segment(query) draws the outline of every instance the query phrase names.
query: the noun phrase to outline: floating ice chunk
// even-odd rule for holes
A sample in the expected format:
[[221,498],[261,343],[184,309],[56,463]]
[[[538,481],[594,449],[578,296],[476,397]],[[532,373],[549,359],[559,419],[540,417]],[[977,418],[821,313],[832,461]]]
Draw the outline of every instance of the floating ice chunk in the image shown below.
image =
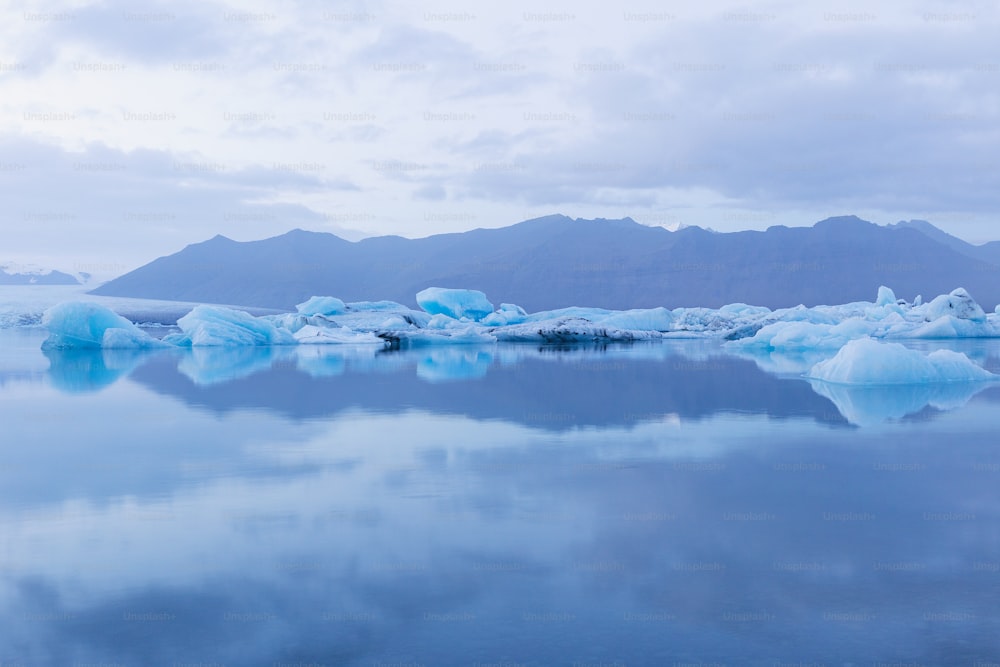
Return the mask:
[[334,344],[373,345],[386,346],[386,341],[370,332],[357,332],[347,328],[334,326],[322,327],[308,324],[298,329],[293,335],[295,340],[300,344]]
[[480,321],[482,325],[489,326],[503,326],[522,323],[527,319],[527,314],[525,310],[518,305],[506,303],[502,303],[497,311],[488,315]]
[[45,311],[41,324],[48,329],[49,335],[42,345],[42,349],[117,348],[144,348],[167,347],[166,343],[150,336],[141,330],[128,320],[103,306],[87,302],[67,302],[52,307]]
[[271,323],[280,329],[284,329],[294,334],[303,327],[310,324],[320,326],[324,326],[328,324],[332,326],[337,326],[324,316],[320,315],[307,316],[296,313],[288,313],[284,314],[263,316],[263,319]]
[[560,309],[545,311],[541,311],[531,314],[526,317],[525,322],[534,322],[547,321],[564,318],[578,318],[593,322],[597,321],[618,311],[599,308],[579,307],[575,306]]
[[709,332],[720,332],[730,330],[734,327],[734,319],[721,311],[707,308],[678,308],[671,311],[674,318],[673,330],[676,331],[704,333]]
[[430,287],[419,292],[416,296],[417,303],[425,311],[433,315],[443,314],[456,319],[468,318],[475,321],[480,320],[492,313],[494,309],[484,293],[476,290],[456,289]]
[[465,328],[469,326],[467,321],[466,323],[443,314],[437,314],[430,317],[424,328],[436,330],[441,330],[453,328]]
[[674,320],[673,313],[668,309],[662,307],[651,309],[636,309],[616,312],[597,321],[603,326],[636,331],[656,331],[663,332],[671,330]]
[[347,308],[351,311],[360,312],[385,311],[409,311],[407,307],[397,302],[384,300],[382,301],[369,301],[353,302],[346,304]]
[[734,303],[722,306],[718,311],[721,315],[729,317],[750,318],[761,317],[771,313],[769,308],[761,306],[754,306],[742,303]]
[[922,311],[926,321],[932,321],[944,316],[949,316],[974,321],[985,321],[986,317],[985,312],[972,298],[964,288],[957,288],[947,295],[941,295],[924,305]]
[[871,335],[878,325],[860,318],[850,318],[836,325],[814,323],[806,321],[776,322],[762,326],[752,337],[735,340],[725,343],[730,347],[756,348],[770,350],[839,349],[850,340]]
[[433,317],[426,312],[412,310],[400,306],[396,309],[390,310],[349,311],[342,315],[332,316],[328,318],[324,316],[312,316],[317,320],[308,322],[319,326],[336,325],[344,326],[356,331],[364,331],[376,333],[386,329],[397,330],[395,329],[425,328]]
[[292,333],[285,329],[276,327],[272,322],[264,318],[256,318],[245,312],[217,306],[200,305],[178,320],[177,324],[183,332],[183,340],[175,339],[178,344],[185,344],[193,346],[246,346],[295,344],[296,341]]
[[982,381],[1000,378],[977,365],[963,354],[948,350],[938,350],[926,355],[897,343],[882,343],[870,338],[851,340],[831,359],[817,363],[808,373],[808,377],[832,383],[854,385],[884,385]]
[[848,339],[840,336],[830,334],[831,325],[799,321],[794,322],[776,322],[763,326],[751,337],[730,341],[725,345],[734,347],[757,348],[771,350],[796,350],[829,348],[838,349],[846,343]]
[[[831,307],[824,307],[808,308],[804,305],[800,305],[793,308],[780,309],[773,312],[773,318],[780,321],[789,322],[803,321],[818,324],[836,324],[846,316],[857,311],[854,307],[849,310],[844,306],[852,306],[856,304],[848,304],[837,308],[837,312],[829,312]],[[863,305],[872,305],[868,303]]]
[[959,319],[950,315],[945,315],[930,322],[924,323],[916,328],[906,332],[904,338],[978,338],[994,336],[998,333],[990,323]]
[[381,336],[401,348],[407,348],[442,345],[492,344],[498,339],[480,327],[467,325],[464,329],[460,329],[433,331],[414,329],[403,331],[386,331]]
[[562,343],[608,341],[628,341],[658,339],[664,335],[656,331],[628,330],[605,326],[579,317],[569,317],[537,322],[526,322],[522,324],[498,328],[491,330],[498,340],[512,342],[535,342]]
[[885,286],[879,286],[876,302],[876,306],[884,306],[896,304],[897,299],[892,289]]
[[392,316],[382,318],[376,328],[377,330],[390,332],[395,331],[403,331],[416,328],[412,323],[402,316],[398,315],[390,315]]
[[344,313],[346,309],[346,304],[340,299],[335,297],[313,296],[307,301],[296,306],[297,312],[303,315],[334,315]]

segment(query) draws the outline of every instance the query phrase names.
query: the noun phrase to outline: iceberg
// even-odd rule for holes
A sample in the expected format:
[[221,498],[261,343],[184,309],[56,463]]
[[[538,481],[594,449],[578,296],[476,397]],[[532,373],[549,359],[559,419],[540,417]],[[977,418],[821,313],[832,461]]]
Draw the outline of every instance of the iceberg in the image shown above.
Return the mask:
[[480,327],[468,326],[463,328],[436,331],[420,330],[398,330],[381,334],[393,347],[404,349],[419,347],[443,345],[466,345],[475,344],[479,345],[496,343],[497,338]]
[[326,316],[340,314],[346,312],[346,305],[340,298],[325,296],[313,296],[305,302],[297,305],[296,308],[297,312],[302,315],[322,315]]
[[295,331],[293,337],[298,344],[338,344],[361,345],[377,345],[385,348],[387,342],[383,339],[370,332],[357,332],[345,327],[329,327],[307,324]]
[[166,344],[144,332],[131,322],[103,306],[87,302],[68,302],[55,305],[44,312],[41,324],[48,329],[49,335],[42,344],[42,349],[154,348],[167,346]]
[[1000,378],[972,362],[965,354],[947,350],[938,350],[926,355],[897,343],[883,343],[870,338],[862,338],[848,342],[831,359],[819,362],[808,372],[807,377],[829,383],[849,385],[891,385],[926,384],[952,382],[976,382],[996,380]]
[[997,319],[989,317],[964,289],[960,288],[922,305],[918,298],[912,305],[896,299],[891,289],[881,286],[875,303],[859,302],[834,306],[798,307],[737,318],[732,329],[724,335],[728,346],[743,349],[776,350],[838,349],[849,341],[861,338],[897,339],[999,337],[1000,332]]
[[475,321],[479,321],[492,313],[494,309],[484,293],[476,290],[439,288],[440,287],[430,287],[419,292],[416,296],[417,303],[424,311],[432,315],[442,314],[457,319],[467,318]]
[[480,321],[484,326],[503,326],[522,323],[527,319],[528,315],[524,309],[515,304],[505,303],[501,303],[500,307],[495,312],[488,315]]
[[257,318],[245,312],[218,306],[200,305],[178,320],[177,324],[184,334],[165,337],[168,342],[184,346],[250,346],[295,344],[296,340],[293,334],[287,330],[277,327],[265,318]]
[[369,312],[396,311],[400,310],[404,311],[409,310],[406,306],[394,301],[383,300],[381,301],[371,301],[353,302],[346,304],[348,310],[354,312]]
[[959,319],[970,320],[976,322],[986,322],[986,315],[982,308],[972,298],[964,288],[957,288],[947,295],[941,295],[921,307],[925,321],[929,322],[945,316],[949,316]]
[[780,350],[797,351],[806,350],[839,349],[849,341],[864,336],[869,336],[874,333],[878,325],[860,318],[853,317],[837,324],[827,324],[804,321],[776,322],[762,326],[753,336],[728,342],[726,346],[744,348],[758,348],[762,350]]
[[579,317],[570,317],[566,318],[556,318],[539,322],[526,322],[522,324],[491,329],[491,333],[500,341],[513,342],[570,343],[604,341],[625,341],[648,340],[662,337],[661,333],[655,331],[619,329],[595,323],[587,319]]
[[650,309],[636,309],[624,311],[618,311],[599,320],[600,324],[606,327],[636,331],[654,331],[665,332],[671,330],[674,320],[673,313],[664,307]]
[[875,304],[877,306],[883,307],[888,305],[895,304],[897,300],[893,290],[885,286],[879,286],[877,297]]

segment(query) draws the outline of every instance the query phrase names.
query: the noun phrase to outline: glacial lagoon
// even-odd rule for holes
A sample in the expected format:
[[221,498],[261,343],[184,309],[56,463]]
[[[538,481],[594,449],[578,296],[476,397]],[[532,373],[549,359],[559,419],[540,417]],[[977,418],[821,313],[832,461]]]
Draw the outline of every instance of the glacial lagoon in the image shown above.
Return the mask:
[[[493,344],[392,351],[350,346],[42,351],[43,329],[0,330],[0,665],[576,665],[976,664],[1000,661],[1000,454],[1000,385],[985,383],[890,387],[833,387],[801,377],[810,360],[775,354],[736,354],[715,340],[662,341],[624,346]],[[1000,372],[1000,340],[908,342],[917,349],[955,348],[989,371]]]

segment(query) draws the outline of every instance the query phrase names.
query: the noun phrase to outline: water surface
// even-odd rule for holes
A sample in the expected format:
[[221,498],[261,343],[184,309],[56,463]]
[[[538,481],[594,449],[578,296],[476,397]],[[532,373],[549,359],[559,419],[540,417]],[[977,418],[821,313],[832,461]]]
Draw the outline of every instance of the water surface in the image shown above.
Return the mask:
[[[1000,386],[853,390],[818,386],[799,377],[804,359],[733,357],[712,341],[602,347],[477,346],[389,353],[350,348],[47,353],[38,350],[44,332],[11,328],[0,336],[0,664],[450,665],[955,664],[1000,663],[1000,455]],[[954,344],[991,370],[1000,372],[1000,341]]]

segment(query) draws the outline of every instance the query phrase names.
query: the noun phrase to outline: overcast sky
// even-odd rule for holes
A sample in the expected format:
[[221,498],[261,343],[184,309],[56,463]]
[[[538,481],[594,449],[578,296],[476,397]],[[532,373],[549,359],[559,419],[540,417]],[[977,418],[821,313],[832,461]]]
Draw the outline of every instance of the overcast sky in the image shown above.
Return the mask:
[[812,223],[830,215],[854,213],[880,224],[920,217],[975,243],[1000,238],[996,212],[1000,207],[1000,15],[994,3],[917,2],[626,3],[507,1],[480,8],[467,3],[394,3],[151,1],[112,0],[105,2],[8,3],[0,12],[0,259],[116,274],[219,233],[244,241],[295,229],[413,236],[503,225],[555,212],[586,218],[630,216],[645,224],[701,224],[721,231]]

